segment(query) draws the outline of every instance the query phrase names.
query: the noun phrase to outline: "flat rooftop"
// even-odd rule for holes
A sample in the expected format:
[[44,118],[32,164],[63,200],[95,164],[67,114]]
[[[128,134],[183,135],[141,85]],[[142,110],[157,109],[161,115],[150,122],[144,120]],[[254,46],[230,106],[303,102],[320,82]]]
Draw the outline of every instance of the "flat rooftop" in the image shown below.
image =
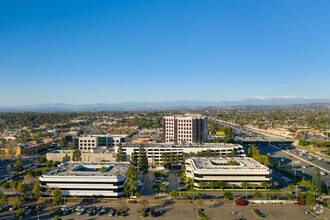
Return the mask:
[[[269,168],[252,159],[253,158],[243,157],[233,157],[235,158],[229,157],[191,157],[193,158],[189,158],[185,161],[192,161],[194,167],[199,170],[210,170],[208,171],[217,170],[247,170],[251,171],[252,170],[270,170]],[[229,165],[233,164],[232,160],[233,161],[237,163],[233,165]]]
[[48,176],[106,176],[111,177],[120,176],[124,176],[127,170],[130,166],[130,162],[108,162],[94,163],[72,162],[65,162],[56,168],[50,171],[43,175],[43,176],[47,177]]
[[[242,146],[238,144],[224,143],[190,143],[184,144],[176,143],[178,144],[168,143],[143,143],[143,146],[146,147],[153,147],[176,148],[206,148],[204,149],[213,148],[224,148],[226,147],[231,148],[235,147],[240,148],[242,148]],[[123,147],[140,147],[141,144],[136,143],[136,144],[131,143],[129,144],[123,145]]]

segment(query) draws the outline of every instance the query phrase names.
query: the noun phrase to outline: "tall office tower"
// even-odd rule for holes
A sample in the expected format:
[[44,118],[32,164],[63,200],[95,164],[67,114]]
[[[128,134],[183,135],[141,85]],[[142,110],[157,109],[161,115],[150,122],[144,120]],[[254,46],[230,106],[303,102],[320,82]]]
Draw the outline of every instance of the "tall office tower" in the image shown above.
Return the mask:
[[196,115],[185,114],[185,115],[164,116],[164,131],[165,143],[202,143],[207,142],[208,132],[208,119],[206,116]]

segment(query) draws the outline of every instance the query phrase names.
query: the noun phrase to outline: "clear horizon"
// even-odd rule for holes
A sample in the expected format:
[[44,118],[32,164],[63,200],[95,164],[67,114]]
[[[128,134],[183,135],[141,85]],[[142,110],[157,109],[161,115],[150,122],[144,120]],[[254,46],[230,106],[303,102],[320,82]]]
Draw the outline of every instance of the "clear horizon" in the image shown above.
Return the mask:
[[0,106],[20,106],[47,103],[89,104],[104,103],[181,101],[186,100],[215,101],[244,99],[254,97],[284,97],[288,96],[330,98],[330,39],[330,27],[327,23],[330,19],[330,1],[255,1],[182,1],[61,1],[52,2],[38,1],[5,1],[0,4],[0,100]]

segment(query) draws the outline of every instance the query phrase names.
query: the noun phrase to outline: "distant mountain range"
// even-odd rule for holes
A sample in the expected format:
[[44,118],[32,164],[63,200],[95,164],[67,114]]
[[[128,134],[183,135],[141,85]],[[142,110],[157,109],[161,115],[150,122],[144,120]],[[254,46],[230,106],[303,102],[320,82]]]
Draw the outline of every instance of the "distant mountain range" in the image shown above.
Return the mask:
[[246,109],[248,105],[251,108],[259,108],[262,106],[294,105],[313,104],[309,106],[315,106],[318,108],[330,108],[330,99],[303,98],[297,97],[278,97],[270,98],[258,97],[256,98],[250,98],[241,100],[213,101],[190,101],[156,102],[126,102],[114,104],[108,104],[102,103],[96,104],[74,105],[62,103],[50,103],[27,106],[0,107],[0,112],[39,112],[84,111],[124,111],[147,110],[169,110],[205,108],[220,107],[233,107]]

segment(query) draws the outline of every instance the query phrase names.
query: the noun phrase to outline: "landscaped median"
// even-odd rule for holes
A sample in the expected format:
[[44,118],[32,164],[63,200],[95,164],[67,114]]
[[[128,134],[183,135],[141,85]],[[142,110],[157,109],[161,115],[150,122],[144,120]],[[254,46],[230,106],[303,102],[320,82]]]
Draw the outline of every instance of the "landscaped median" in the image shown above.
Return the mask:
[[265,216],[258,210],[260,209],[252,209],[253,213],[259,218],[263,218]]
[[210,220],[212,219],[203,212],[203,211],[204,210],[199,208],[197,209],[196,210],[198,218],[200,218],[202,220]]

